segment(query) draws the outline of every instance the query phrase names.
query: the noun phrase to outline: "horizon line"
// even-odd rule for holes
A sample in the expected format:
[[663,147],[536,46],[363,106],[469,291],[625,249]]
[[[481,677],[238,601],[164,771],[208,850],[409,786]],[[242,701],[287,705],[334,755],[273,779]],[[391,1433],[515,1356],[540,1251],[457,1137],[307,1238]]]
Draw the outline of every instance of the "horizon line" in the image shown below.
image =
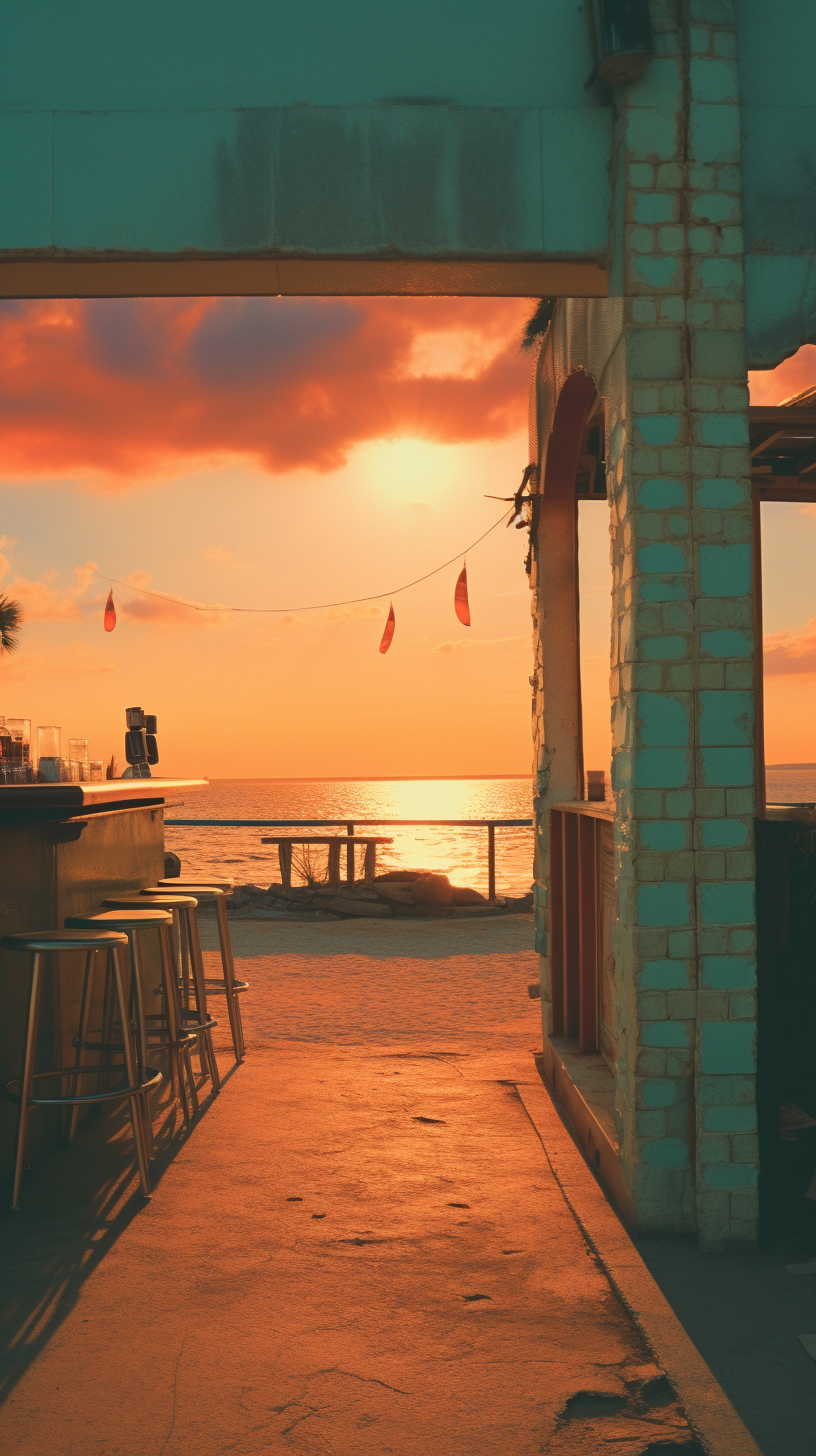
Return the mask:
[[253,775],[220,778],[215,776],[209,776],[209,782],[259,782],[284,783],[309,782],[313,783],[328,782],[418,782],[431,781],[436,782],[505,779],[533,779],[534,775],[529,772],[510,774],[431,775],[365,776],[282,776],[266,777]]

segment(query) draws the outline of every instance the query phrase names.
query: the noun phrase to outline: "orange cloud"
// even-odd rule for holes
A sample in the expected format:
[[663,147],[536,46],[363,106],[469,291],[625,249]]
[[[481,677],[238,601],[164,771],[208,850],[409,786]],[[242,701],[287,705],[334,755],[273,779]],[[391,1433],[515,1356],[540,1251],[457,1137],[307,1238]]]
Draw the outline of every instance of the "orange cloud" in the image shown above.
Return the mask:
[[270,471],[337,470],[360,442],[410,435],[442,443],[503,438],[524,427],[529,363],[518,348],[530,301],[493,299],[205,298],[189,300],[16,301],[0,305],[0,425],[3,435],[3,467],[6,477],[31,478],[71,474],[114,488],[240,458]]
[[804,345],[793,355],[773,370],[749,372],[750,404],[774,406],[816,385],[816,345]]
[[[21,606],[24,621],[45,620],[62,620],[81,617],[96,609],[102,598],[98,595],[89,599],[87,593],[90,586],[96,582],[97,562],[88,562],[73,569],[73,582],[67,587],[57,587],[58,572],[49,572],[43,580],[31,580],[19,575],[8,576],[12,569],[9,559],[0,551],[0,585],[3,591]],[[17,543],[14,539],[4,535],[0,539],[0,548],[9,549]]]
[[765,636],[763,648],[763,667],[766,676],[773,676],[795,674],[808,674],[816,672],[816,616],[800,629],[783,631]]

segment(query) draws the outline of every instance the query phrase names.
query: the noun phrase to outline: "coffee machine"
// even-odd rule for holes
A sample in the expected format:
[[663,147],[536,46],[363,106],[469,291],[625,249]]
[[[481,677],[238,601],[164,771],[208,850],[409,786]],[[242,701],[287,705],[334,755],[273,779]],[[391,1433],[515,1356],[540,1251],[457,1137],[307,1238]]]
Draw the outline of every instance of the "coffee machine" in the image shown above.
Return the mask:
[[151,767],[159,762],[157,742],[157,719],[155,715],[144,713],[140,706],[126,709],[125,755],[130,769],[125,773],[132,778],[151,778]]

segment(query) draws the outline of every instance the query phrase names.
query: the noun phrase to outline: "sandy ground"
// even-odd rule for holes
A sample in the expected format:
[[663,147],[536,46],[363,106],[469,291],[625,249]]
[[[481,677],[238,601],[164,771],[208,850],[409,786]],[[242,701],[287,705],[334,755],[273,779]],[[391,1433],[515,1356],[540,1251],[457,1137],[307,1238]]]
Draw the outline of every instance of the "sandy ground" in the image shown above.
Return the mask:
[[[540,1002],[529,1000],[527,985],[539,979],[532,916],[512,916],[466,922],[362,920],[322,923],[238,920],[231,924],[231,937],[241,976],[252,984],[244,998],[251,1044],[261,1046],[280,1039],[351,1046],[386,1042],[406,1044],[419,1039],[433,1046],[540,1048],[541,1041]],[[214,919],[202,919],[202,944],[208,952],[208,975],[220,973]]]
[[96,1118],[28,1175],[21,1215],[4,1219],[0,1451],[22,1456],[425,1456],[591,1456],[600,1451],[702,1454],[675,1399],[585,1241],[516,1088],[537,1081],[530,1051],[539,1043],[538,1005],[525,994],[535,966],[530,922],[501,920],[466,926],[238,923],[234,937],[239,969],[253,984],[244,1001],[249,1053],[240,1068],[222,1051],[224,1086],[186,1136],[165,1091],[160,1108],[154,1195],[146,1206],[136,1189],[124,1119]]

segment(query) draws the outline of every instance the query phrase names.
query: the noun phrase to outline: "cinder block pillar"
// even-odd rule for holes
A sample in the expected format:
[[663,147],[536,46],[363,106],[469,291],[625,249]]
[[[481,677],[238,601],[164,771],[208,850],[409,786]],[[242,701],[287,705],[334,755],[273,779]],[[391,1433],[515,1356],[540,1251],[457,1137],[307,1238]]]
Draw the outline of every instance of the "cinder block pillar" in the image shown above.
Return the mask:
[[750,479],[741,216],[740,134],[734,11],[728,0],[691,0],[689,30],[678,30],[653,7],[660,53],[643,82],[628,89],[620,112],[620,156],[625,208],[622,243],[626,326],[626,380],[615,437],[613,686],[619,877],[624,1154],[641,1227],[676,1229],[695,1227],[704,1247],[756,1239],[754,814],[755,792]]
[[[750,481],[741,216],[740,130],[734,9],[731,0],[690,0],[687,25],[668,6],[652,5],[657,55],[643,78],[620,93],[617,129],[617,228],[610,300],[559,303],[539,364],[542,454],[546,453],[546,422],[565,380],[578,367],[590,373],[605,401],[612,544],[611,702],[617,905],[615,956],[618,1027],[617,1103],[622,1134],[621,1160],[638,1226],[643,1230],[694,1231],[705,1248],[756,1240],[758,1159],[755,1102],[754,721]],[[546,883],[547,738],[550,731],[541,660],[540,642],[536,678],[540,900]],[[534,585],[540,597],[547,592],[546,540],[540,540]],[[541,950],[546,953],[546,907],[541,906]]]

